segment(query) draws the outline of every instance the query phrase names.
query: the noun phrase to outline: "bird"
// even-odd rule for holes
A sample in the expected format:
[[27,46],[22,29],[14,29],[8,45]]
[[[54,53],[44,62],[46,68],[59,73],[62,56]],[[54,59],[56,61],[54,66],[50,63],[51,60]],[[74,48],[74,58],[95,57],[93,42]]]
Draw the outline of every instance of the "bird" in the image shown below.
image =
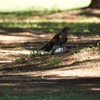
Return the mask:
[[70,30],[70,28],[66,26],[61,30],[61,32],[57,34],[44,46],[39,50],[50,51],[53,47],[55,45],[59,45],[61,48],[63,44],[68,40],[67,35],[68,30]]

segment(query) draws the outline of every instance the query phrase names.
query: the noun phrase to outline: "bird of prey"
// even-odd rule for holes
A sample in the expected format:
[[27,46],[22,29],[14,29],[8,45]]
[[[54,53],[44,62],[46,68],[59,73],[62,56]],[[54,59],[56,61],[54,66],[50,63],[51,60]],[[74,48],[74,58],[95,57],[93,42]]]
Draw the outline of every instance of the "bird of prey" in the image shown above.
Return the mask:
[[68,40],[67,35],[67,33],[70,28],[66,26],[66,27],[63,28],[61,32],[55,35],[49,42],[50,43],[48,43],[39,50],[50,51],[53,47],[55,45],[60,45],[61,48],[63,44]]

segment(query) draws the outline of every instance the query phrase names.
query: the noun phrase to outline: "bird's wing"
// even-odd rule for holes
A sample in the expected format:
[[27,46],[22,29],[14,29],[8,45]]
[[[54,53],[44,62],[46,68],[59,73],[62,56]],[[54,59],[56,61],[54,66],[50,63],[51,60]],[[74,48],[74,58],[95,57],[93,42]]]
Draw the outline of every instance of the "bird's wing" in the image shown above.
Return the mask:
[[53,44],[54,44],[61,39],[60,35],[56,34],[58,35],[56,35],[51,39],[50,43]]

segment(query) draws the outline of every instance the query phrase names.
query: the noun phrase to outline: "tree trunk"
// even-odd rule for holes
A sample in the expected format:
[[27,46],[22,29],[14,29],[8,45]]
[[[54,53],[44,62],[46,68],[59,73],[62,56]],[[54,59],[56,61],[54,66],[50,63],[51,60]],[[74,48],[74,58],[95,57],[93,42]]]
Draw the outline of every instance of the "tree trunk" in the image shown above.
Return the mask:
[[100,8],[100,0],[92,0],[90,7],[95,8]]

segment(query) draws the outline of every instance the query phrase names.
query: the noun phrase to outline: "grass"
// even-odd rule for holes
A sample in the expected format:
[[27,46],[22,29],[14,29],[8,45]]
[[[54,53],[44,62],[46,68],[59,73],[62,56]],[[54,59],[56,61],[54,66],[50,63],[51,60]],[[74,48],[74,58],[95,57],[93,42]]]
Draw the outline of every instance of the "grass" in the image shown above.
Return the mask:
[[[12,62],[12,65],[15,66],[18,64],[27,63],[29,65],[31,65],[39,64],[39,68],[40,67],[43,68],[41,67],[46,68],[46,64],[47,65],[51,67],[55,67],[53,66],[57,65],[62,62],[59,58],[56,58],[52,55],[51,55],[47,52],[42,51],[38,50],[40,51],[36,51],[32,50],[34,51],[30,53],[32,54],[25,56],[21,55],[20,57]],[[39,61],[41,60],[33,60],[36,58],[43,57],[41,56],[46,56],[48,57],[44,60]],[[14,69],[13,72],[16,73],[19,71],[16,69]],[[38,66],[38,65],[37,65],[37,66]]]
[[[41,2],[41,0],[19,0],[21,1],[15,0],[11,0],[7,1],[5,0],[1,0],[0,3],[1,4],[0,9],[0,22],[3,21],[1,22],[5,21],[9,21],[10,19],[10,22],[14,20],[14,23],[16,19],[20,20],[21,21],[24,19],[30,18],[30,19],[34,20],[34,17],[38,15],[39,16],[41,16],[39,17],[46,15],[44,14],[48,14],[58,12],[64,11],[72,9],[83,8],[81,7],[86,7],[90,4],[91,0],[85,0],[83,3],[83,0],[69,1],[64,0],[60,1],[52,0],[51,1],[45,0]],[[83,19],[85,15],[81,15],[83,16],[80,16],[80,19]],[[43,18],[38,21],[42,21],[47,19]],[[41,3],[38,3],[39,2]]]
[[[86,92],[83,91],[79,92],[77,90],[78,87],[74,85],[69,85],[69,88],[66,84],[65,86],[60,86],[55,88],[58,89],[60,89],[60,91],[54,91],[50,93],[49,94],[49,90],[47,93],[43,92],[40,94],[30,91],[23,90],[15,88],[14,89],[10,88],[6,88],[6,89],[2,91],[2,89],[0,89],[0,100],[68,100],[66,99],[71,100],[95,100],[93,99],[99,100],[100,96],[100,92],[97,94],[96,94],[93,92],[88,91]],[[72,91],[74,92],[69,92]]]
[[23,28],[28,28],[32,30],[35,30],[44,31],[56,33],[54,32],[58,33],[56,32],[61,30],[61,28],[65,27],[63,26],[67,26],[71,27],[71,32],[75,33],[79,33],[79,32],[93,36],[95,35],[97,39],[99,37],[100,33],[99,32],[99,28],[100,24],[98,23],[93,23],[95,24],[89,23],[74,23],[60,22],[62,23],[54,22],[38,22],[40,23],[33,22],[35,23],[31,22],[27,23],[28,22],[13,22],[15,23],[9,22],[2,22],[4,23],[0,23],[0,25],[1,27],[14,28],[18,29]]
[[[57,56],[50,55],[46,52],[44,52],[37,50],[33,50],[33,52],[28,56],[21,56],[12,63],[12,71],[8,72],[8,76],[5,71],[4,75],[0,75],[0,100],[95,100],[93,99],[98,100],[100,99],[100,91],[95,89],[100,89],[99,83],[99,79],[97,83],[93,81],[93,83],[91,80],[94,80],[90,78],[87,79],[90,79],[89,83],[88,80],[81,79],[81,82],[78,76],[71,76],[74,78],[70,79],[66,79],[64,77],[64,80],[48,79],[48,77],[44,76],[42,76],[41,72],[41,70],[45,71],[51,69],[60,67],[64,67],[59,65],[64,61],[68,62],[67,61],[69,56],[65,56],[67,57],[61,58]],[[58,33],[64,26],[68,26],[72,28],[70,32],[74,35],[78,33],[80,33],[80,35],[85,35],[94,36],[99,39],[100,35],[100,18],[94,18],[90,20],[87,19],[86,15],[80,15],[77,21],[73,22],[68,22],[68,19],[62,20],[59,23],[59,19],[46,19],[46,17],[42,17],[45,15],[43,14],[49,14],[60,11],[65,11],[62,9],[58,9],[52,8],[50,12],[47,12],[47,10],[37,11],[31,9],[33,9],[30,5],[32,0],[28,0],[28,2],[21,0],[20,2],[17,0],[9,0],[9,2],[17,2],[16,5],[19,3],[24,3],[28,4],[23,6],[30,6],[30,7],[21,8],[21,12],[20,10],[20,6],[18,9],[12,8],[15,6],[10,6],[13,4],[10,4],[3,9],[4,10],[0,9],[0,27],[13,29],[18,30],[22,29],[23,30],[31,29],[31,30],[44,32],[48,34],[49,33],[53,33],[51,34]],[[35,73],[31,78],[31,73],[28,77],[28,75],[17,75],[24,71],[22,71],[26,69],[27,72],[31,70],[28,70],[27,68],[33,69],[31,71],[36,72],[41,74],[40,76],[35,77]],[[74,60],[72,64],[76,66],[76,67],[81,64],[85,63],[85,61],[80,61],[80,59],[76,60]],[[82,52],[80,48],[70,50],[70,54],[74,55],[74,54]],[[98,50],[98,47],[94,47],[90,48],[85,48],[88,50],[92,50],[96,52],[97,54]],[[16,44],[16,45],[12,46],[17,49],[22,49],[25,47],[22,47]],[[0,44],[0,48],[5,48],[10,46],[8,45],[4,46],[6,45]],[[2,3],[6,0],[0,1],[1,6],[0,7],[4,7],[5,4]],[[99,68],[100,65],[98,61],[96,64],[95,62],[95,66]],[[33,18],[36,16],[40,16],[41,17],[37,20]],[[10,77],[10,72],[14,73],[12,74]],[[21,64],[25,65],[27,66],[21,66]],[[17,74],[15,77],[13,74]],[[9,10],[10,8],[10,13],[7,9]],[[3,80],[4,76],[6,78]],[[38,69],[40,70],[38,72],[37,68]],[[69,76],[65,76],[67,77],[69,78]],[[7,0],[6,5],[8,2]],[[97,46],[99,46],[98,43]],[[37,48],[40,49],[40,48],[41,47]],[[70,68],[70,67],[71,66],[67,67]],[[8,70],[10,70],[9,67]],[[53,77],[52,74],[51,77]],[[40,7],[39,10],[41,9]],[[85,59],[88,60],[90,59]],[[58,75],[59,77],[59,72]],[[91,90],[94,89],[96,90]]]
[[[57,96],[52,95],[48,95],[44,96],[43,95],[37,96],[38,95],[32,96],[23,96],[25,97],[19,96],[10,96],[2,97],[1,100],[6,100],[4,99],[8,100],[12,100],[10,99],[15,100],[34,100],[32,99],[39,100],[63,100],[67,99],[74,100],[94,100],[95,96],[94,98],[92,97],[88,98],[84,98],[85,94],[79,94],[78,96],[74,95],[65,96],[67,95],[58,96],[56,95]],[[96,100],[100,100],[98,99],[99,97],[99,95],[97,98],[96,96]]]
[[[36,11],[37,12],[29,10],[27,10],[29,11],[25,10],[28,9],[26,6],[30,6],[28,5],[35,3],[33,2],[31,0],[27,2],[27,0],[26,0],[24,5],[26,8],[27,9],[23,10],[21,7],[21,11],[17,11],[17,10],[15,7],[16,11],[14,10],[15,11],[10,11],[6,12],[6,8],[2,10],[2,9],[1,9],[0,16],[0,25],[1,27],[14,28],[18,29],[21,28],[26,28],[24,29],[28,28],[33,30],[46,31],[52,32],[56,33],[54,32],[61,30],[59,29],[65,26],[68,26],[72,28],[71,32],[75,33],[79,32],[89,34],[93,35],[94,36],[95,34],[98,39],[99,35],[100,18],[96,18],[90,19],[92,20],[87,19],[85,14],[79,16],[79,19],[75,22],[68,22],[69,20],[70,19],[66,20],[68,19],[64,20],[61,20],[61,22],[58,22],[58,19],[54,18],[55,19],[51,18],[53,19],[48,19],[44,17],[47,13],[44,11],[42,12],[41,10],[40,12]],[[25,1],[22,0],[20,1],[22,2],[20,2],[16,0],[10,0],[9,2],[12,2],[12,3],[16,1],[16,5],[22,6],[20,4]],[[5,0],[1,0],[2,1],[0,1],[2,5],[1,7],[3,8],[4,6],[9,3],[8,2],[7,1],[5,5],[5,3],[4,4]],[[13,9],[10,7],[12,7],[10,3],[9,4],[7,7],[9,7],[9,9]],[[33,18],[37,16],[40,16],[40,18],[38,19]],[[46,11],[48,12],[49,15],[52,11],[51,9],[51,12]],[[57,12],[60,10],[58,9],[56,12]],[[73,2],[73,5],[75,2],[77,1]],[[86,0],[87,2],[89,1],[87,0]],[[45,0],[44,4],[46,2]],[[80,0],[78,1],[81,2]],[[37,4],[39,3],[36,3],[36,5]],[[77,4],[79,5],[78,2]],[[38,1],[34,1],[36,2]],[[18,9],[20,9],[19,7]],[[53,9],[54,11],[54,8]]]
[[54,58],[54,56],[52,56],[48,59],[50,59],[49,62],[51,67],[52,67],[57,64],[60,64],[62,61],[59,59],[58,58]]
[[45,55],[49,55],[49,53],[44,51],[41,51],[39,47],[39,50],[33,50],[29,56],[28,58],[37,57],[39,57]]
[[[8,76],[10,75],[2,75],[2,78],[5,77],[7,78],[4,80],[1,79],[2,84],[5,83],[3,87],[0,88],[0,100],[68,100],[95,100],[93,99],[99,100],[100,96],[100,91],[98,90],[92,90],[94,87],[94,89],[99,88],[99,87],[98,83],[92,83],[91,80],[92,80],[91,78],[86,80],[82,79],[81,80],[77,77],[79,76],[73,76],[73,78],[71,79],[58,80],[56,79],[52,80],[51,78],[49,81],[48,76],[46,79],[46,76],[42,76],[42,75],[41,71],[38,71],[39,74],[40,75],[35,78],[37,79],[34,79],[34,74],[31,78],[31,73],[29,76],[25,75],[26,76],[22,75],[23,76],[19,75],[20,76],[16,75],[14,76],[15,75]],[[56,56],[52,55],[45,55],[48,56],[44,59],[45,58],[40,59],[41,55],[39,55],[39,51],[37,55],[37,52],[35,57],[35,52],[33,52],[33,56],[30,56],[30,59],[32,60],[27,59],[27,61],[29,60],[33,68],[34,66],[36,70],[36,66],[38,66],[43,69],[43,70],[48,68],[49,65],[51,68],[55,67],[56,69],[56,65],[58,65],[64,60],[62,59],[64,58],[60,59]],[[18,64],[21,64],[24,59],[25,61],[25,58],[21,57],[21,58],[17,60],[16,58],[14,65],[16,66],[18,62]],[[85,63],[81,61],[77,60],[72,64],[77,65],[83,63]],[[15,73],[19,73],[22,72],[18,69],[16,68],[11,72]],[[98,48],[96,47],[88,49],[91,50],[98,50],[96,49],[93,48]],[[98,63],[94,65],[97,67],[99,67],[99,63]],[[10,79],[9,81],[9,77],[13,77],[13,79]],[[74,51],[70,53],[78,53]],[[28,66],[25,67],[31,67],[31,66],[27,64]],[[10,85],[10,86],[6,86],[6,84]],[[86,82],[89,80],[90,80],[90,82]],[[21,80],[20,77],[23,77]],[[26,80],[23,79],[27,78],[26,79]],[[29,84],[26,83],[30,82],[29,83]],[[12,84],[13,84],[12,87],[11,84]],[[35,65],[38,64],[40,65]],[[51,76],[52,78],[52,75]],[[30,80],[27,80],[28,79]]]
[[84,62],[81,61],[77,61],[73,62],[73,64],[79,64]]
[[28,11],[41,11],[39,12],[43,11],[45,12],[53,10],[51,11],[60,11],[64,10],[68,9],[66,10],[71,9],[73,9],[82,7],[86,7],[90,4],[91,0],[84,0],[84,2],[81,1],[83,0],[79,0],[73,1],[74,0],[68,1],[64,1],[66,0],[59,1],[53,0],[49,1],[45,0],[41,2],[41,0],[36,0],[38,1],[34,0],[19,0],[21,1],[15,0],[11,0],[7,1],[5,0],[1,0],[0,2],[1,6],[0,7],[0,11],[4,11],[2,12],[7,11],[25,11],[23,10]]
[[32,22],[32,20],[30,20],[24,21],[26,20],[22,21],[18,20],[20,19],[14,20],[13,19],[10,21],[9,17],[8,20],[6,20],[0,19],[4,22],[1,22],[0,25],[1,27],[14,28],[18,29],[21,28],[28,28],[34,30],[47,31],[56,33],[54,32],[59,31],[61,30],[59,29],[65,26],[67,26],[71,27],[71,32],[76,33],[80,32],[83,33],[90,34],[91,36],[95,34],[96,36],[96,38],[98,38],[100,33],[99,32],[99,28],[100,24],[98,20],[98,23],[94,23],[94,22],[92,23],[88,21],[89,22],[79,22],[81,21],[77,22],[73,23],[75,22],[57,22],[55,19],[55,21],[53,20],[49,22],[49,19],[48,22],[42,21],[42,19],[39,19],[38,22]]

